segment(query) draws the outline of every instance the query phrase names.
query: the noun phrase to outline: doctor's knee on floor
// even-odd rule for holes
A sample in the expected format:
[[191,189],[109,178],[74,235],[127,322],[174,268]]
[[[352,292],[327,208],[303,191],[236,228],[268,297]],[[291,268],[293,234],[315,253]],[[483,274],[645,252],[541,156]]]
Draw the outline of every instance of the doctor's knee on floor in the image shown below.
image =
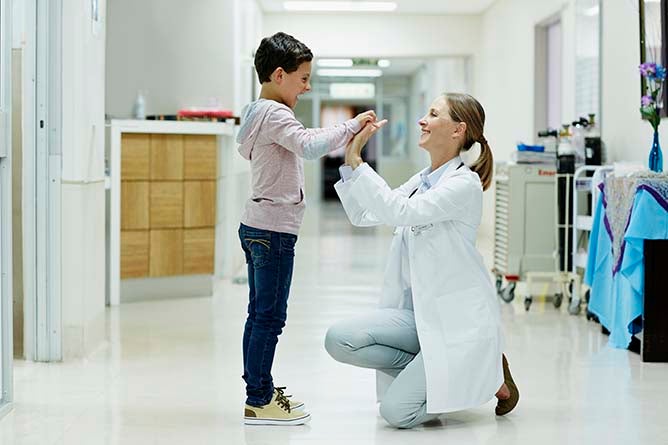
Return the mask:
[[415,426],[414,422],[416,417],[416,413],[407,411],[400,402],[396,401],[384,400],[380,403],[379,410],[380,414],[387,423],[393,427],[401,429],[407,429]]
[[369,342],[360,338],[360,335],[364,337],[368,337],[367,333],[352,329],[343,322],[331,326],[327,331],[324,342],[325,348],[331,357],[340,362],[345,363],[354,363],[352,358],[357,350]]

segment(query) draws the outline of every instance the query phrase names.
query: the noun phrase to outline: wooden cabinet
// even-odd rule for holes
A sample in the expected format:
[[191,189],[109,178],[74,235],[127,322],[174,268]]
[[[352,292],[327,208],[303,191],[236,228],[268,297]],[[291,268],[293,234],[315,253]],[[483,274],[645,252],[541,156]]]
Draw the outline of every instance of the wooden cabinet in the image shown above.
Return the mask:
[[212,135],[131,134],[122,135],[121,145],[121,278],[158,277],[188,274],[214,274],[217,158],[217,137]]

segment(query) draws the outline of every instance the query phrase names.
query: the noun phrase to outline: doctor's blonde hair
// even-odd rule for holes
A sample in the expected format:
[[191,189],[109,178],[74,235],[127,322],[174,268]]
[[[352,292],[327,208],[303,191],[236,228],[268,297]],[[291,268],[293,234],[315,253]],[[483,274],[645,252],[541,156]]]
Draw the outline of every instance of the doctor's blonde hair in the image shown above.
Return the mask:
[[481,145],[480,155],[470,168],[478,174],[482,183],[483,190],[487,190],[491,184],[493,172],[493,156],[489,145],[483,134],[485,119],[485,113],[481,104],[471,95],[458,93],[443,93],[448,103],[450,117],[453,121],[466,123],[466,131],[464,141],[459,150],[468,151],[476,141]]

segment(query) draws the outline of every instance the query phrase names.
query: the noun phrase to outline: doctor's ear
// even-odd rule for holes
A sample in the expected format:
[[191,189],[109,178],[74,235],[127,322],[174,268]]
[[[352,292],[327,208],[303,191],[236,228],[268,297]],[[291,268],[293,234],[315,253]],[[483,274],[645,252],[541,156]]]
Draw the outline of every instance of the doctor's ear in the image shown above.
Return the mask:
[[465,137],[467,128],[467,124],[464,122],[458,122],[453,133],[453,138]]

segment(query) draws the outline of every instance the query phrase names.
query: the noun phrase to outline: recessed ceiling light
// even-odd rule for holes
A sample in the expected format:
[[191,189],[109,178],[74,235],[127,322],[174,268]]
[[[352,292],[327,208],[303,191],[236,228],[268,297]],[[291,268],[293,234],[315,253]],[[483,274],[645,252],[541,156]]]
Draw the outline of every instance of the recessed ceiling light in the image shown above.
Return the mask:
[[318,67],[339,68],[347,68],[353,66],[353,59],[318,59],[316,63]]
[[292,1],[285,1],[283,4],[286,11],[306,11],[329,12],[389,12],[394,11],[397,7],[397,2],[371,1]]
[[377,65],[381,68],[386,68],[390,67],[391,63],[389,60],[385,59],[380,59],[379,61],[378,59]]
[[317,69],[317,75],[323,77],[378,77],[382,76],[382,71],[379,69]]

